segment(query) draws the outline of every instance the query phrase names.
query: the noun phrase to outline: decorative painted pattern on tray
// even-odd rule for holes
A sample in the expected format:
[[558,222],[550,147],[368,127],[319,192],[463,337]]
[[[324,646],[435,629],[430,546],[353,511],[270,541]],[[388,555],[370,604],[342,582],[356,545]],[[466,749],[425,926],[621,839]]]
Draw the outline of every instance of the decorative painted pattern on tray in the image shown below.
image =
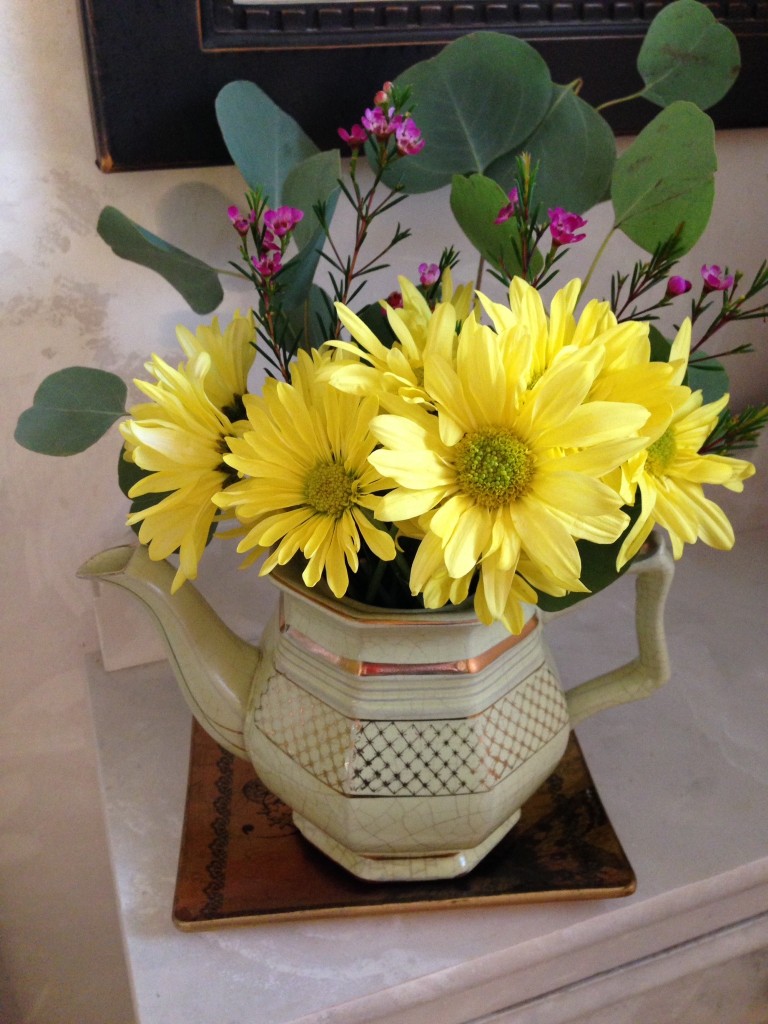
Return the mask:
[[311,845],[290,824],[290,810],[268,791],[248,763],[222,751],[196,724],[193,728],[187,801],[173,910],[174,923],[183,930],[296,918],[406,911],[465,905],[474,906],[620,897],[630,895],[636,886],[633,870],[607,817],[574,734],[559,768],[524,806],[520,821],[504,840],[468,875],[452,880],[374,883],[358,880]]

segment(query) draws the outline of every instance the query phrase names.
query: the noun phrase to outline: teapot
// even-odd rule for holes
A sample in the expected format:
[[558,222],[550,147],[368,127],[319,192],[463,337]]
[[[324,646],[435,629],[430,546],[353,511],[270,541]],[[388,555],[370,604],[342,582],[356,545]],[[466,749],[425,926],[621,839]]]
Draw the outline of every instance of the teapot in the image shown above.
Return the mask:
[[471,608],[401,611],[371,607],[304,584],[294,565],[278,567],[269,575],[278,590],[276,609],[257,647],[236,636],[189,582],[171,597],[174,570],[168,562],[151,560],[144,546],[121,546],[96,554],[79,569],[78,577],[127,589],[147,607],[161,633],[178,683],[195,718],[224,749],[251,761],[262,782],[292,809],[294,824],[309,841],[356,876],[378,882],[457,877],[472,869],[513,827],[525,802],[559,765],[572,727],[595,712],[650,695],[670,676],[662,615],[674,568],[664,541],[652,534],[645,551],[627,570],[635,575],[637,657],[625,665],[564,692],[543,636],[543,613],[530,606],[522,633],[512,636],[501,623],[482,625]]

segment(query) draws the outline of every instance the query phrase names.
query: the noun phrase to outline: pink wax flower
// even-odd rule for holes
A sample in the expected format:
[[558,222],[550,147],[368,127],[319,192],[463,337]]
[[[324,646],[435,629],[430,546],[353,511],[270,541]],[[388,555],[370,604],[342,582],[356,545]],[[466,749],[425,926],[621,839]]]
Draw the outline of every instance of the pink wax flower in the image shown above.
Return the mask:
[[268,229],[276,236],[282,238],[294,229],[297,224],[302,220],[304,215],[303,211],[292,207],[283,206],[273,210],[268,210],[264,215],[264,222]]
[[433,285],[439,280],[440,274],[440,270],[439,266],[433,263],[431,264],[423,263],[419,265],[418,270],[420,277],[420,282],[423,287],[429,287]]
[[517,187],[513,187],[508,194],[509,202],[504,206],[500,210],[493,224],[500,224],[504,223],[513,217],[519,201],[519,196]]
[[256,215],[255,210],[250,210],[247,214],[243,214],[236,205],[229,206],[227,212],[232,224],[237,232],[242,236],[247,235],[251,227],[255,223]]
[[727,274],[727,269],[723,271],[719,265],[703,265],[701,268],[701,273],[704,284],[705,291],[725,291],[731,288],[734,282],[734,276]]
[[263,253],[260,257],[255,256],[251,258],[254,267],[261,277],[265,279],[272,277],[282,269],[281,255],[279,251],[271,250]]
[[420,131],[413,119],[409,118],[405,120],[401,119],[401,123],[397,125],[395,134],[398,152],[403,156],[409,156],[418,154],[425,147],[425,142],[421,135]]
[[[383,139],[387,138],[395,132],[396,125],[393,125],[389,115],[381,107],[367,108],[361,120],[363,128],[378,138]],[[389,114],[393,113],[391,108]]]
[[587,221],[580,216],[558,207],[548,210],[548,215],[550,219],[550,228],[553,244],[557,246],[577,243],[586,237],[586,233],[577,233],[579,229],[586,226]]
[[692,282],[681,276],[674,275],[669,278],[667,284],[667,296],[678,296],[686,293],[692,289]]
[[338,133],[342,140],[354,150],[360,148],[367,140],[367,133],[361,124],[356,124],[348,131],[342,127],[338,128]]
[[261,248],[262,252],[275,252],[282,253],[282,245],[280,241],[272,232],[272,231],[267,227],[261,240]]
[[401,292],[397,291],[392,291],[387,297],[385,301],[392,309],[403,308],[403,298]]

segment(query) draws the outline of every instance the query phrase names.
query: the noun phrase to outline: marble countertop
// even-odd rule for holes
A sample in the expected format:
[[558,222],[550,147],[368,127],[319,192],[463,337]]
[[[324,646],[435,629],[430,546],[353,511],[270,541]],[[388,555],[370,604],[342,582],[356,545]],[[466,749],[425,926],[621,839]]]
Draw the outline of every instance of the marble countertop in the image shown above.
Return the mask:
[[[598,975],[708,938],[712,961],[768,945],[768,657],[768,528],[743,530],[734,551],[726,555],[695,545],[679,565],[668,604],[667,625],[673,675],[666,687],[646,701],[608,711],[579,725],[577,732],[595,783],[638,878],[637,893],[622,899],[523,906],[468,907],[371,916],[297,920],[184,933],[173,928],[171,914],[189,754],[190,718],[165,662],[106,673],[98,656],[90,656],[89,673],[105,805],[127,954],[139,1024],[205,1024],[248,1020],[270,1024],[435,1024],[461,1024],[561,992]],[[624,581],[548,625],[548,636],[567,687],[633,656],[631,582]],[[546,1023],[575,1020],[575,1000],[566,1015],[548,1015]]]

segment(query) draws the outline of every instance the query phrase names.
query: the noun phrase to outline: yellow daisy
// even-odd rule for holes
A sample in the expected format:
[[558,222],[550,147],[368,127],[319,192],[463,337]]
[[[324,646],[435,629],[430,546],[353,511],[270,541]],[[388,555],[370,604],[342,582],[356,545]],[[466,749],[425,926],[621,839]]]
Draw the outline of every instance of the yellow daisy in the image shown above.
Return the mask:
[[378,410],[377,398],[345,394],[323,380],[326,359],[301,352],[292,371],[292,383],[267,380],[262,395],[244,397],[250,429],[240,438],[230,438],[231,453],[224,460],[244,478],[213,498],[220,508],[232,509],[247,529],[237,551],[251,553],[249,563],[271,549],[260,570],[262,576],[300,552],[308,561],[302,577],[308,586],[315,586],[324,574],[332,593],[341,598],[349,585],[348,568],[355,572],[359,565],[358,555],[363,541],[377,559],[388,561],[395,557],[395,544],[389,533],[371,521],[386,482],[367,460],[376,443],[368,424]]
[[176,330],[177,340],[187,356],[192,358],[201,352],[208,352],[212,364],[205,378],[205,390],[214,405],[238,419],[243,414],[238,403],[247,390],[247,379],[256,355],[256,336],[252,313],[242,317],[237,310],[231,322],[223,333],[220,328],[218,318],[214,318],[210,325],[201,325],[194,334],[181,324]]
[[450,358],[455,346],[457,326],[472,313],[472,284],[463,285],[454,291],[450,270],[446,269],[442,277],[443,300],[433,311],[417,287],[405,277],[398,278],[403,300],[403,308],[394,308],[385,302],[380,303],[396,339],[390,348],[384,345],[375,334],[352,310],[340,303],[335,304],[339,320],[352,336],[352,341],[334,340],[326,343],[344,356],[344,360],[333,373],[333,383],[337,388],[357,394],[370,394],[378,392],[383,403],[389,393],[400,395],[412,401],[426,401],[423,385],[423,368],[425,353],[436,349]]
[[669,533],[674,557],[679,560],[686,543],[694,543],[699,539],[715,549],[730,550],[734,543],[733,528],[722,509],[704,495],[703,484],[717,484],[737,492],[743,491],[743,481],[755,474],[755,467],[748,461],[715,454],[699,454],[730,399],[727,394],[716,402],[703,404],[703,395],[681,384],[686,368],[690,342],[690,331],[681,331],[672,346],[669,360],[674,368],[675,391],[671,399],[665,394],[653,412],[654,427],[652,442],[640,456],[633,479],[639,493],[640,515],[624,540],[617,559],[617,568],[621,567],[636,554],[655,525],[663,527]]
[[132,407],[130,419],[119,425],[125,443],[125,457],[148,473],[130,489],[128,497],[137,498],[150,494],[165,495],[152,506],[128,515],[128,525],[140,524],[139,537],[153,560],[162,560],[178,550],[180,563],[172,587],[174,593],[186,579],[194,579],[218,510],[212,499],[233,476],[221,458],[227,448],[225,439],[237,429],[223,412],[215,406],[206,393],[206,378],[212,366],[209,353],[201,352],[176,371],[156,355],[146,367],[157,383],[136,380],[135,384],[152,401]]
[[481,577],[475,606],[483,621],[514,618],[516,574],[522,558],[531,563],[540,581],[553,593],[583,589],[577,539],[614,542],[628,525],[619,494],[599,480],[645,445],[638,433],[649,413],[636,403],[585,401],[605,358],[601,345],[593,344],[544,370],[530,388],[525,385],[531,360],[532,332],[518,332],[517,345],[499,345],[499,335],[470,317],[463,324],[453,361],[436,352],[425,355],[424,388],[437,416],[422,405],[399,400],[388,414],[377,416],[370,426],[384,447],[370,455],[370,462],[398,485],[382,499],[377,516],[390,522],[423,516],[427,533],[414,562],[410,587],[417,593],[441,573],[437,550],[450,577],[458,581],[479,567]]

